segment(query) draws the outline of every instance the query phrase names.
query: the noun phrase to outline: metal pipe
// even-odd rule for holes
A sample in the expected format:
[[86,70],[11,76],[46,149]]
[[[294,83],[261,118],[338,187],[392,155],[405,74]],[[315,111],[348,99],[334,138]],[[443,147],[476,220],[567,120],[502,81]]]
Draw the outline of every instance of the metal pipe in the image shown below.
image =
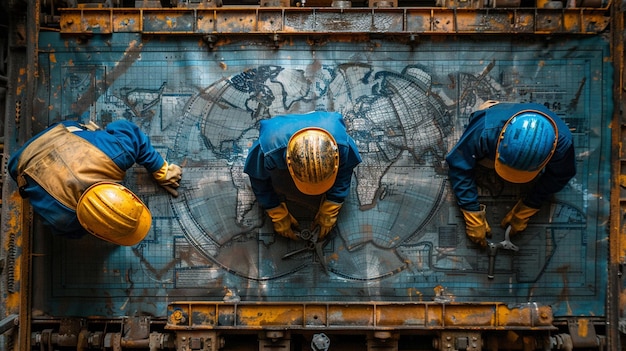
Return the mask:
[[17,326],[19,321],[19,315],[17,314],[11,314],[5,318],[1,321],[0,322],[0,335],[3,334]]

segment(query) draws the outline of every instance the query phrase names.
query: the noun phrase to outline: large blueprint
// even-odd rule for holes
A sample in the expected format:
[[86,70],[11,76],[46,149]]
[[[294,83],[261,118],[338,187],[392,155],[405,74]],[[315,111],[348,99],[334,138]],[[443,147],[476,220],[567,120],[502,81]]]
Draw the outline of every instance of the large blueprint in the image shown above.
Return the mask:
[[[62,119],[92,120],[101,125],[121,118],[137,123],[167,160],[181,165],[184,171],[178,198],[160,189],[141,166],[131,169],[124,183],[139,195],[152,211],[153,226],[145,241],[133,247],[117,247],[90,237],[74,240],[55,237],[36,225],[34,270],[37,289],[33,308],[50,315],[164,315],[166,303],[177,300],[308,301],[498,301],[514,303],[535,302],[552,306],[556,315],[588,315],[604,311],[607,255],[610,158],[611,76],[607,41],[599,37],[532,41],[455,39],[426,41],[410,46],[389,41],[313,43],[296,37],[277,49],[262,40],[237,42],[210,50],[196,38],[143,38],[133,34],[116,34],[102,38],[96,36],[81,44],[53,33],[41,33],[37,128]],[[498,250],[493,280],[488,278],[488,251],[471,243],[465,236],[463,220],[447,181],[445,155],[460,136],[471,112],[487,99],[545,104],[565,120],[573,131],[578,172],[565,189],[553,197],[531,221],[527,231],[513,238],[520,251]],[[280,114],[315,110],[341,111],[364,160],[355,171],[350,194],[343,207],[337,225],[320,259],[311,250],[283,258],[306,244],[274,235],[272,226],[256,202],[243,168],[248,148],[258,136],[259,121]],[[507,184],[486,169],[478,174],[480,201],[486,205],[494,242],[505,238],[499,221],[529,187]],[[288,196],[288,206],[304,228],[312,223],[320,198]]]

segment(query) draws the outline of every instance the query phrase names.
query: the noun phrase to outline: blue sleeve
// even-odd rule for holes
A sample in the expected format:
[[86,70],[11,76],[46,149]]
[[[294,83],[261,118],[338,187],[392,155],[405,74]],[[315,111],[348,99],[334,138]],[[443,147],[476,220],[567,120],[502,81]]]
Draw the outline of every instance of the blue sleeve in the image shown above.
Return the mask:
[[463,209],[470,211],[478,211],[480,207],[476,182],[474,169],[478,160],[484,157],[488,153],[480,147],[486,144],[482,142],[482,136],[484,123],[479,123],[481,119],[474,119],[467,128],[459,140],[445,158],[449,168],[448,173],[448,177],[457,200],[457,204]]
[[342,203],[349,194],[353,172],[355,167],[362,162],[362,160],[356,145],[351,138],[348,140],[349,146],[345,152],[341,153],[340,160],[346,160],[340,164],[334,185],[326,192],[326,199],[338,203]]
[[150,174],[160,169],[165,161],[161,155],[154,149],[147,135],[140,130],[138,126],[126,120],[118,120],[108,125],[105,130],[114,136],[133,156],[134,162],[145,167]]
[[244,166],[244,173],[248,174],[251,184],[252,189],[258,201],[262,208],[267,209],[275,208],[280,205],[280,200],[272,185],[271,175],[268,170],[265,169],[265,165],[264,161],[265,157],[261,149],[257,140],[250,149]]
[[105,129],[94,132],[84,131],[76,134],[89,141],[108,155],[121,169],[126,170],[130,168],[136,163],[146,168],[148,172],[152,173],[160,169],[165,161],[161,155],[154,149],[147,135],[140,130],[138,126],[126,120],[117,120],[107,125]]

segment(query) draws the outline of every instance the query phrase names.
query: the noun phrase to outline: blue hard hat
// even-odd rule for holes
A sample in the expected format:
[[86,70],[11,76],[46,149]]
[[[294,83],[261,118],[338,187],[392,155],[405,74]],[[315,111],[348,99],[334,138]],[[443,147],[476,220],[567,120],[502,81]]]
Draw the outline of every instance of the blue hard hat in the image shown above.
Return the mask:
[[525,183],[534,179],[550,160],[556,148],[558,137],[558,131],[555,123],[552,118],[539,111],[531,110],[525,110],[517,113],[508,120],[503,127],[497,144],[495,165],[496,173],[507,181],[515,183]]

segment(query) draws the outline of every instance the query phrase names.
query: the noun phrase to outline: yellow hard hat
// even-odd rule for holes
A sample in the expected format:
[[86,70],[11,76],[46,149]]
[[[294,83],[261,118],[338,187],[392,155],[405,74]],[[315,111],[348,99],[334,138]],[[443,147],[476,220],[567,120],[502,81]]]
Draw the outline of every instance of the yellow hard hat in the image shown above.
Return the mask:
[[303,193],[309,195],[319,195],[324,193],[331,188],[335,181],[337,175],[339,164],[339,155],[337,143],[332,135],[322,128],[309,127],[300,130],[292,135],[288,143],[286,154],[287,165],[292,178],[297,188]]
[[121,184],[110,182],[99,182],[88,188],[80,197],[76,210],[78,219],[83,228],[96,237],[115,244],[126,246],[135,245],[145,238],[150,228],[152,221],[151,213],[145,204],[131,191]]

